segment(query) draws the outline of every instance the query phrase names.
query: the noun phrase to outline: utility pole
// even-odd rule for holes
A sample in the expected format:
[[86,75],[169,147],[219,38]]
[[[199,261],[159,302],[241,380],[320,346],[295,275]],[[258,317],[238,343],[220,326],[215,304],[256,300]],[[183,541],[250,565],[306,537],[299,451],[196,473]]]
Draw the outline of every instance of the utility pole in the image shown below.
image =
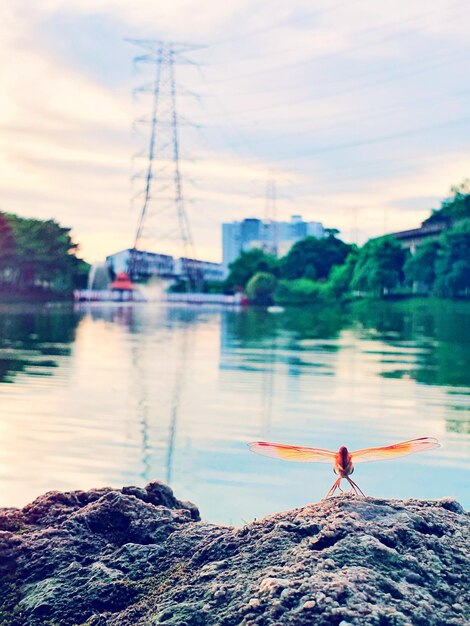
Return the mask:
[[352,220],[351,237],[351,241],[357,245],[359,245],[359,232],[358,228],[359,222],[359,214],[360,210],[358,206],[354,206],[352,210]]
[[267,179],[265,202],[265,221],[266,225],[270,224],[272,231],[272,245],[268,251],[276,256],[278,254],[277,209],[277,190],[275,177],[272,175]]
[[[185,54],[200,47],[156,40],[128,40],[143,50],[143,54],[136,56],[134,60],[136,64],[148,64],[153,69],[151,82],[136,89],[135,94],[151,95],[152,100],[150,113],[136,120],[136,124],[149,126],[148,147],[145,153],[145,169],[133,178],[143,178],[142,203],[133,243],[130,264],[131,278],[135,279],[139,275],[138,266],[139,248],[148,226],[151,204],[152,214],[160,217],[156,232],[161,240],[171,235],[176,235],[180,245],[184,271],[191,280],[191,260],[195,258],[194,244],[185,204],[181,166],[179,128],[182,121],[177,109],[177,97],[176,66],[182,64],[194,64]],[[172,212],[174,217],[169,234],[161,231],[163,213],[167,218]],[[166,197],[160,194],[164,191],[169,191],[170,195]]]

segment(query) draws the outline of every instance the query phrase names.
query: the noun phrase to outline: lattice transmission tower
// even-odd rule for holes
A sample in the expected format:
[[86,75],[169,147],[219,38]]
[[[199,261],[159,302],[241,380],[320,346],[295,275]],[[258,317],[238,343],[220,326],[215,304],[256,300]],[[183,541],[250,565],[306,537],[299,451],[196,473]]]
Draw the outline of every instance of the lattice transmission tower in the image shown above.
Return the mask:
[[[151,229],[152,238],[162,242],[179,241],[182,257],[188,259],[195,258],[194,244],[183,191],[183,179],[181,169],[180,140],[180,126],[190,124],[177,112],[178,90],[176,79],[176,66],[183,64],[196,64],[187,57],[187,53],[201,47],[191,45],[170,43],[157,40],[127,40],[139,47],[143,53],[133,58],[136,64],[147,64],[151,69],[151,81],[134,90],[135,95],[142,95],[151,100],[146,113],[135,120],[135,125],[148,127],[148,147],[135,156],[144,161],[144,167],[133,175],[133,181],[143,181],[135,198],[141,199],[141,208],[135,233],[131,263],[131,274],[135,274],[138,253],[143,237],[148,235],[147,231]],[[149,228],[149,217],[158,217],[158,223]]]

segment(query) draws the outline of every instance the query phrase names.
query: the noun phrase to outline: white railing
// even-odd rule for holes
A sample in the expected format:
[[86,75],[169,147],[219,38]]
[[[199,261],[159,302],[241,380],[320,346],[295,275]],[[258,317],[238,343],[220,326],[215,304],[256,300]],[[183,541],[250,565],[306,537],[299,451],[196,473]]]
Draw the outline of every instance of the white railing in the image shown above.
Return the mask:
[[138,290],[132,291],[102,290],[84,289],[74,291],[74,300],[78,302],[126,302],[135,301],[142,302],[147,300],[174,303],[201,304],[212,304],[234,306],[242,305],[242,298],[241,294],[230,295],[220,294],[194,293],[168,293],[162,292],[157,298],[152,292],[152,297],[146,298],[144,293]]
[[132,291],[104,290],[92,289],[84,289],[80,290],[74,290],[74,301],[94,302],[103,301],[117,302],[138,301],[145,301],[144,297],[138,290]]
[[230,295],[222,294],[194,293],[167,293],[163,295],[166,302],[196,304],[213,304],[232,305],[239,306],[242,302],[242,298],[241,294]]

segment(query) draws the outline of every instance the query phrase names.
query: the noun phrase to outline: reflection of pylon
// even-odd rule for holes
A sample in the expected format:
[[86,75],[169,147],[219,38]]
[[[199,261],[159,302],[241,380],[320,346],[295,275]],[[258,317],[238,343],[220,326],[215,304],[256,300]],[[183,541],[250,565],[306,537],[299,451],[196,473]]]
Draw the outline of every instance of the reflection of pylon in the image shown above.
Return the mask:
[[[144,180],[144,187],[141,192],[143,200],[134,240],[134,252],[139,249],[149,215],[149,206],[152,200],[157,200],[157,193],[166,189],[173,189],[171,199],[158,196],[159,201],[153,211],[161,216],[165,211],[176,210],[177,225],[166,233],[158,232],[159,239],[170,239],[176,233],[182,248],[182,256],[195,258],[194,245],[189,222],[185,207],[180,161],[179,127],[181,120],[177,111],[177,90],[175,76],[175,68],[177,64],[188,64],[193,63],[186,58],[185,53],[197,47],[188,45],[146,40],[131,40],[146,52],[135,58],[136,63],[147,63],[155,69],[152,82],[137,89],[136,93],[152,95],[152,106],[150,114],[135,120],[139,124],[145,124],[150,127],[148,151],[146,155],[146,167],[142,173]],[[135,263],[131,264],[135,271]]]
[[177,359],[174,385],[171,399],[170,416],[170,426],[167,446],[166,467],[166,483],[171,485],[173,477],[173,472],[174,454],[179,414],[180,412],[181,398],[186,378],[186,372],[188,345],[188,336],[189,330],[186,324],[179,332],[180,346],[177,355]]

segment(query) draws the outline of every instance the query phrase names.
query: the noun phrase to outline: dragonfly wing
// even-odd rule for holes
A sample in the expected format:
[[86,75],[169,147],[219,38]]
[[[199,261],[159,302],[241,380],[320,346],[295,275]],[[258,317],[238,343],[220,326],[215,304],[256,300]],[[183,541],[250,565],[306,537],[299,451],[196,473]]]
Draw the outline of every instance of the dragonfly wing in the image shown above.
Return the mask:
[[289,445],[265,442],[254,442],[248,444],[251,451],[264,456],[285,460],[299,462],[314,462],[333,463],[336,453],[330,450],[324,449]]
[[427,450],[431,450],[440,446],[438,440],[432,437],[424,437],[402,442],[388,446],[362,449],[351,452],[353,464],[362,462],[371,461],[385,460]]

